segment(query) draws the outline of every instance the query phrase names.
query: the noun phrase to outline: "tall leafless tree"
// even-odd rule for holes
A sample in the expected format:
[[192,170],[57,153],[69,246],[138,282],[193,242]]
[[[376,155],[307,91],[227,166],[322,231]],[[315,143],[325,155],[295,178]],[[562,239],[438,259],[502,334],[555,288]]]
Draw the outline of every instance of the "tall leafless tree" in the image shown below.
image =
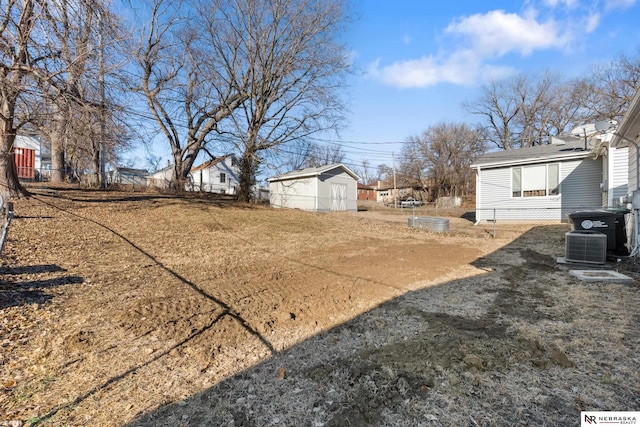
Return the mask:
[[361,162],[360,167],[360,175],[363,181],[363,183],[368,185],[371,184],[371,166],[369,160],[365,159],[364,158]]
[[344,107],[340,91],[344,89],[346,75],[350,67],[349,56],[345,46],[337,41],[339,34],[347,22],[346,4],[345,0],[234,0],[225,9],[226,22],[231,23],[236,33],[244,37],[242,47],[247,53],[245,66],[248,78],[247,97],[232,116],[232,121],[224,128],[227,138],[241,154],[239,200],[249,200],[257,171],[262,159],[261,155],[281,145],[302,140],[315,132],[338,129],[343,122]]
[[[104,3],[96,0],[57,0],[47,9],[47,16],[50,26],[51,49],[57,49],[58,66],[65,71],[54,76],[48,91],[52,114],[43,118],[51,144],[52,164],[52,181],[57,182],[64,180],[71,152],[85,152],[89,156],[97,184],[101,181],[100,166],[106,152],[104,146],[111,148],[121,142],[119,138],[113,139],[106,138],[108,125],[121,109],[108,94],[115,92],[117,86],[112,84],[107,92],[107,74],[117,74],[120,68],[116,59],[122,57],[121,52],[126,36],[117,16],[111,13]],[[76,142],[84,142],[79,146]]]
[[345,158],[345,154],[340,145],[334,144],[316,144],[311,144],[311,148],[307,158],[304,164],[305,167],[316,167],[343,162]]
[[477,99],[465,104],[465,108],[470,112],[482,117],[482,123],[488,132],[488,139],[492,144],[501,149],[519,148],[548,142],[549,137],[568,132],[577,125],[595,121],[611,119],[620,120],[626,111],[633,96],[640,87],[640,49],[634,56],[620,55],[610,62],[592,66],[588,72],[588,76],[568,81],[556,74],[547,72],[540,75],[520,74],[503,80],[495,81],[483,86],[481,94]]
[[26,116],[28,109],[21,103],[29,94],[29,86],[35,86],[35,81],[32,75],[33,67],[39,66],[44,61],[41,50],[33,42],[39,38],[37,34],[39,30],[37,23],[42,15],[42,10],[38,3],[32,0],[9,0],[2,4],[2,14],[0,24],[0,192],[7,201],[10,196],[18,196],[28,194],[19,181],[17,172],[13,158],[13,147],[18,130],[29,120]]
[[78,83],[80,77],[84,77],[90,55],[89,48],[92,42],[94,48],[98,47],[96,36],[98,32],[94,20],[97,15],[108,16],[107,8],[97,0],[60,1],[34,0],[9,0],[2,4],[3,9],[0,18],[0,182],[4,195],[18,195],[27,193],[18,180],[12,155],[15,138],[19,130],[28,123],[38,125],[54,123],[59,124],[59,131],[53,134],[69,135],[71,127],[78,115],[78,110],[71,111],[68,107],[73,104],[85,106],[96,102],[86,98]]
[[248,97],[247,89],[249,80],[246,63],[249,56],[246,47],[252,44],[243,28],[239,28],[234,21],[228,21],[228,9],[234,2],[223,0],[212,0],[205,3],[183,2],[174,2],[170,0],[154,0],[151,9],[151,16],[138,53],[138,61],[142,74],[140,87],[152,115],[169,145],[174,163],[174,189],[183,190],[192,167],[198,155],[211,140],[210,134],[219,130],[219,123],[230,116]]
[[578,80],[574,83],[580,88],[579,95],[579,102],[585,110],[585,121],[595,121],[611,119],[621,120],[626,111],[633,96],[640,87],[640,49],[632,56],[621,54],[610,62],[594,65],[589,69],[587,77]]
[[453,123],[443,122],[430,127],[419,135],[410,137],[403,146],[400,170],[405,177],[410,177],[414,186],[420,186],[429,190],[433,198],[444,196],[458,196],[466,194],[471,190],[473,179],[470,166],[472,162],[484,152],[486,148],[483,132],[464,123]]

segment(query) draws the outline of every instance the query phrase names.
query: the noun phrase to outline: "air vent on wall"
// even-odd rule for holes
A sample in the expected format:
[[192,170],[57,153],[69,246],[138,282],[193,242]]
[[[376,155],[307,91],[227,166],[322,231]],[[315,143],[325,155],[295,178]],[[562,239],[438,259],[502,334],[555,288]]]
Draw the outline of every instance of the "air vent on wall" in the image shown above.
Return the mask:
[[602,264],[606,264],[607,239],[607,235],[599,232],[583,230],[574,230],[566,233],[565,256],[565,260],[571,262]]

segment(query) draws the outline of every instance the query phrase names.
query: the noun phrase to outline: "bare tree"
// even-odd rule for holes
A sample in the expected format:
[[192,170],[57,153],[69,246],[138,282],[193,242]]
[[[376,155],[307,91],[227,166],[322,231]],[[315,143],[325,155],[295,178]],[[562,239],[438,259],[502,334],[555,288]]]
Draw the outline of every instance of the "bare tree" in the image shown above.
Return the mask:
[[116,58],[122,57],[122,47],[126,34],[119,23],[119,18],[111,13],[102,2],[94,0],[60,0],[52,3],[47,16],[51,24],[50,39],[54,41],[50,49],[57,49],[60,67],[66,71],[53,77],[48,91],[52,114],[41,119],[51,142],[52,164],[52,181],[57,182],[64,180],[71,153],[81,153],[89,159],[89,165],[94,171],[94,183],[102,183],[101,166],[104,162],[107,151],[115,151],[125,138],[108,138],[110,129],[123,127],[117,125],[117,116],[122,110],[114,100],[118,97],[117,86],[112,81],[107,91],[107,75],[117,74],[121,67]]
[[28,194],[19,181],[15,163],[13,159],[13,146],[18,131],[28,120],[27,108],[23,108],[22,102],[29,94],[29,86],[35,85],[31,73],[32,68],[44,60],[39,55],[38,46],[34,46],[34,40],[39,39],[34,33],[39,32],[36,23],[41,16],[42,11],[38,3],[31,0],[9,0],[2,3],[2,19],[0,23],[0,192],[7,201],[10,196],[18,196]]
[[394,172],[393,168],[385,164],[379,164],[376,169],[377,174],[376,175],[376,180],[380,181],[383,180],[388,180],[392,178]]
[[362,178],[364,183],[368,185],[368,184],[372,183],[370,182],[371,176],[371,168],[369,160],[365,159],[364,158],[361,162],[361,173],[359,174]]
[[483,117],[482,123],[487,131],[487,135],[488,141],[494,144],[497,148],[504,149],[509,149],[517,147],[517,141],[518,133],[516,129],[518,117],[521,111],[522,105],[520,94],[513,90],[513,81],[507,80],[491,81],[482,87],[481,94],[477,100],[465,103],[464,106],[469,112]]
[[150,20],[138,52],[138,63],[142,72],[140,87],[152,115],[169,145],[174,162],[174,188],[179,191],[184,189],[190,171],[198,155],[210,141],[210,134],[218,130],[219,122],[228,117],[248,98],[247,47],[252,44],[243,28],[238,27],[236,22],[228,19],[229,8],[234,2],[222,0],[215,0],[199,3],[175,2],[168,0],[153,0]]
[[247,89],[248,96],[232,116],[232,122],[224,128],[228,139],[241,154],[239,200],[249,200],[257,171],[264,155],[275,147],[301,140],[316,132],[339,128],[343,118],[343,107],[339,95],[345,84],[344,78],[349,68],[348,54],[344,46],[336,41],[338,33],[346,23],[345,0],[237,0],[230,3],[225,10],[226,21],[233,26],[236,34],[241,34],[243,38],[242,49],[247,52],[245,67],[249,79]]
[[304,164],[305,167],[317,167],[332,164],[344,162],[345,154],[341,146],[334,144],[321,145],[319,144],[312,144],[307,158]]
[[403,146],[401,168],[403,176],[410,177],[412,185],[428,188],[433,197],[467,194],[471,188],[473,180],[470,164],[486,150],[483,132],[464,123],[451,123],[443,122],[430,127],[420,135],[410,137]]
[[[13,160],[13,144],[18,131],[28,123],[38,125],[56,123],[59,127],[53,134],[68,136],[73,129],[71,125],[78,123],[79,110],[72,111],[69,106],[73,104],[81,105],[83,109],[96,102],[87,99],[79,83],[81,76],[88,82],[92,80],[84,73],[91,56],[89,50],[91,43],[96,46],[97,26],[93,24],[97,15],[108,16],[106,8],[96,0],[80,0],[76,2],[56,1],[10,0],[3,4],[0,26],[0,183],[4,195],[27,194],[18,179]],[[95,111],[84,115],[95,115]],[[54,149],[54,160],[58,153]]]
[[568,82],[564,81],[559,75],[550,72],[546,72],[540,75],[521,74],[485,85],[479,98],[464,105],[469,112],[483,117],[482,124],[487,132],[488,140],[500,149],[508,149],[526,147],[548,143],[550,137],[567,131],[572,127],[589,119],[588,104],[600,102],[601,95],[595,95],[593,90],[589,90],[584,79]]
[[540,134],[547,136],[560,135],[568,132],[577,125],[584,123],[588,117],[588,113],[581,102],[582,94],[585,89],[578,80],[564,82],[559,79],[559,82],[550,87],[547,94],[548,101],[546,104],[545,109],[541,114],[541,122],[537,125],[540,129]]
[[586,111],[584,121],[595,121],[611,119],[621,120],[626,111],[633,96],[640,87],[640,49],[632,57],[622,54],[609,63],[593,65],[589,70],[588,76],[575,82],[581,89],[579,93],[579,102]]

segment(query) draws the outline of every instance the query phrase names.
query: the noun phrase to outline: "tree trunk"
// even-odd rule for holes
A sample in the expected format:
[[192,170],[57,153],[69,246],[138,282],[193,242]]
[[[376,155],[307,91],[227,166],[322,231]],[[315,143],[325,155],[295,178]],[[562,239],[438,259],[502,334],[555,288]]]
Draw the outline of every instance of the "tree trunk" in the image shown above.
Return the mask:
[[52,165],[51,178],[51,182],[56,183],[63,182],[66,178],[65,146],[65,122],[60,111],[59,110],[55,113],[53,122],[54,130],[50,135],[51,143],[51,159]]
[[256,170],[255,153],[252,151],[245,151],[240,161],[239,183],[238,200],[244,202],[250,202],[252,197],[252,189],[255,184],[255,168]]
[[182,193],[187,190],[187,186],[189,183],[189,176],[190,172],[199,151],[195,151],[186,155],[186,159],[182,159],[181,152],[178,154],[174,153],[174,176],[172,180],[172,189],[178,193]]
[[101,161],[100,150],[94,148],[92,155],[92,164],[94,173],[93,174],[93,178],[91,184],[92,186],[100,188],[102,186]]

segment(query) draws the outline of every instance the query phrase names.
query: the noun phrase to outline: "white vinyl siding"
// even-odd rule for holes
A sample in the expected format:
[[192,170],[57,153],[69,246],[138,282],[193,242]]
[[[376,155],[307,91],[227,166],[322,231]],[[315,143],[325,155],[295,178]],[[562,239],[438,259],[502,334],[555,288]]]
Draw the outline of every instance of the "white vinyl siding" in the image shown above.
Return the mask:
[[[578,207],[596,207],[601,206],[601,159],[594,160],[590,159],[583,159],[551,163],[558,165],[559,178],[558,193],[543,197],[513,197],[512,186],[512,167],[499,167],[487,169],[479,169],[477,177],[477,203],[476,220],[490,220],[494,217],[499,220],[566,220],[566,213]],[[549,188],[554,183],[550,182]]]
[[[353,180],[351,176],[339,169],[336,169],[326,172],[318,177],[318,200],[317,211],[330,211],[334,210],[347,211],[357,211],[357,181]],[[336,190],[341,186],[342,190]],[[340,191],[343,193],[336,193],[336,191]],[[343,201],[336,200],[343,198]]]
[[617,148],[612,150],[613,170],[611,174],[610,183],[611,199],[609,203],[611,206],[618,200],[629,193],[628,189],[629,171],[629,147],[624,147],[622,148]]
[[270,180],[270,203],[273,208],[294,208],[311,211],[326,212],[334,210],[357,212],[357,180],[340,166],[334,169],[328,170],[315,176],[293,177],[286,177]]
[[602,181],[602,157],[596,159],[586,159],[580,162],[573,162],[562,165],[562,189],[563,193],[562,204],[563,210],[566,212],[583,208],[592,208],[602,206],[600,185]]
[[270,185],[270,203],[272,207],[281,208],[295,208],[312,211],[316,209],[316,180],[313,178],[302,178],[294,180],[273,182]]

